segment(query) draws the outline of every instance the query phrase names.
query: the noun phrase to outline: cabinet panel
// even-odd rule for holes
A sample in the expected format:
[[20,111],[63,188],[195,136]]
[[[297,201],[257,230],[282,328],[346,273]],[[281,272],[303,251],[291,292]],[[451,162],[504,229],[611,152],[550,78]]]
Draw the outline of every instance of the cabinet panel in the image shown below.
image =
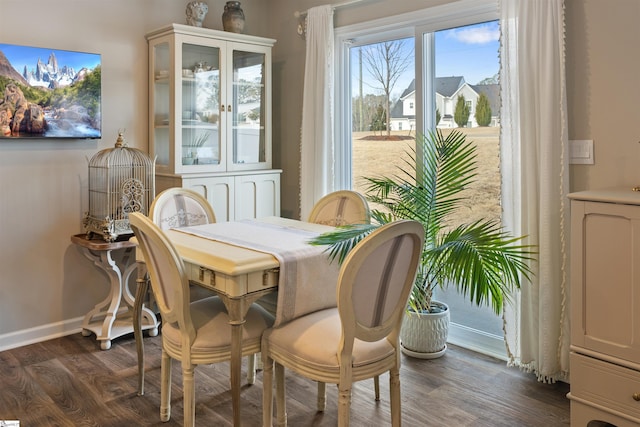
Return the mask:
[[225,174],[214,176],[170,175],[156,175],[156,188],[159,192],[171,187],[182,187],[192,189],[205,197],[212,206],[218,222],[280,215],[280,170],[270,170],[270,171],[239,175]]
[[213,208],[215,213],[217,222],[230,221],[235,219],[235,197],[234,178],[231,176],[221,176],[217,177],[195,178],[184,178],[182,186],[191,189],[197,192],[207,199]]
[[573,260],[572,279],[572,343],[594,350],[631,361],[640,360],[640,309],[640,275],[635,267],[640,265],[640,252],[633,249],[640,246],[640,207],[627,205],[573,200],[572,205]]
[[280,215],[280,205],[275,202],[280,200],[280,174],[256,174],[254,175],[245,175],[237,176],[235,181],[236,191],[236,220],[250,218],[256,218]]

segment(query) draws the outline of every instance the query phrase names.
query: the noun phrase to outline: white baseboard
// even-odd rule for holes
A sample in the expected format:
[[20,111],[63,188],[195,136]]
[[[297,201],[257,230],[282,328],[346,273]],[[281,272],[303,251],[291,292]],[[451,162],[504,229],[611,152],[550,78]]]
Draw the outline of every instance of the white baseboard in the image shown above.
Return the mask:
[[64,336],[80,332],[83,319],[82,316],[77,318],[40,326],[32,328],[0,335],[0,351],[4,351]]
[[492,334],[488,334],[459,324],[451,323],[447,342],[455,345],[464,348],[502,360],[508,361],[504,340],[502,337],[498,337]]
[[[83,319],[83,316],[78,318],[9,333],[0,336],[0,351],[3,351],[80,332]],[[506,349],[503,339],[490,334],[483,334],[475,330],[455,323],[451,323],[449,333],[448,342],[461,347],[497,358],[501,360],[507,360]]]

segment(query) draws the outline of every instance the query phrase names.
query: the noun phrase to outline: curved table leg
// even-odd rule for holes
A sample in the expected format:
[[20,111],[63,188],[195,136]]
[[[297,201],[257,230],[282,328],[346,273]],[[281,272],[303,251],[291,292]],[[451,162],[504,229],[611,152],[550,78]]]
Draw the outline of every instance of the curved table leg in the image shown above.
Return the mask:
[[[111,345],[111,331],[119,308],[122,295],[122,275],[120,269],[112,256],[111,250],[101,251],[98,253],[84,247],[82,253],[97,266],[106,273],[110,281],[110,291],[106,298],[95,306],[85,317],[83,321],[83,335],[87,335],[87,331],[94,331],[101,342],[101,348],[105,350],[109,349]],[[94,317],[104,315],[104,320],[99,328],[90,326]],[[106,307],[108,307],[106,311],[102,311]]]
[[[137,285],[136,295],[134,301],[133,318],[134,336],[136,343],[136,347],[138,359],[138,395],[144,395],[144,347],[142,329],[142,318],[145,310],[144,305],[144,299],[148,291],[148,278],[146,270],[146,266],[144,262],[137,262],[138,273],[136,281]],[[157,323],[156,327],[152,330],[153,336],[157,335]]]

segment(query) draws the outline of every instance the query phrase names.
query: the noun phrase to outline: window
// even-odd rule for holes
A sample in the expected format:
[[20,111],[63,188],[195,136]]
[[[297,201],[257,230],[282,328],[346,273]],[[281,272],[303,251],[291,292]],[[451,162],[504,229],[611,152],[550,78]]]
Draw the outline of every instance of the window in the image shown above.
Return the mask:
[[[488,215],[500,216],[499,129],[497,125],[498,107],[492,114],[491,125],[479,128],[474,116],[473,106],[481,93],[492,98],[495,106],[499,106],[497,80],[499,65],[497,41],[491,44],[493,51],[481,52],[485,45],[468,44],[465,51],[457,50],[450,37],[471,37],[480,30],[497,32],[498,9],[495,2],[474,0],[432,8],[427,10],[336,30],[336,44],[338,64],[336,90],[336,142],[338,186],[365,192],[361,178],[385,175],[405,159],[406,148],[415,143],[415,134],[437,127],[444,130],[459,127],[455,120],[456,101],[459,95],[463,96],[470,115],[463,124],[471,139],[491,149],[486,155],[491,161],[479,161],[478,165],[485,168],[482,172],[494,184],[489,195],[484,188],[471,189],[478,193],[469,209],[469,216],[462,221],[469,222]],[[451,289],[436,296],[451,306],[452,323],[449,340],[457,344],[499,357],[505,357],[501,319],[487,307],[478,308]],[[370,56],[377,51],[382,56],[379,61],[372,60]],[[471,67],[481,74],[466,75]],[[475,55],[486,55],[486,61],[478,61]],[[381,52],[395,52],[400,54],[383,56]],[[488,68],[483,68],[484,62],[493,64]]]

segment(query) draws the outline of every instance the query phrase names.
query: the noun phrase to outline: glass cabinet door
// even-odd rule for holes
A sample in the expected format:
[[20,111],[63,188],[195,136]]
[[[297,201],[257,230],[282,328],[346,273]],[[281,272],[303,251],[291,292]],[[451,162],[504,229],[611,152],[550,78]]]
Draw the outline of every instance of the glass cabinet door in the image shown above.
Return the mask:
[[174,24],[169,31],[160,30],[155,34],[149,35],[150,93],[150,153],[156,157],[156,172],[167,175],[195,174],[270,169],[272,164],[271,135],[270,85],[272,40],[254,37],[247,41],[245,36],[235,40],[237,36],[212,30],[205,32]]
[[161,42],[153,45],[151,52],[152,73],[151,98],[151,103],[150,107],[153,109],[151,133],[151,153],[156,156],[156,162],[158,166],[166,168],[171,165],[171,142],[169,125],[170,117],[170,42]]
[[181,108],[176,113],[180,121],[180,129],[176,136],[180,144],[180,164],[183,170],[193,169],[193,171],[211,171],[220,169],[224,164],[223,137],[220,125],[221,73],[221,49],[217,47],[183,43],[181,48],[182,54],[179,99],[175,104]]
[[267,55],[263,52],[251,52],[239,50],[232,50],[232,67],[231,74],[232,78],[230,102],[231,111],[229,135],[231,139],[230,167],[234,169],[255,168],[267,162],[270,155],[267,151],[267,133],[265,127],[267,109],[265,103],[267,98],[266,94],[265,75]]

